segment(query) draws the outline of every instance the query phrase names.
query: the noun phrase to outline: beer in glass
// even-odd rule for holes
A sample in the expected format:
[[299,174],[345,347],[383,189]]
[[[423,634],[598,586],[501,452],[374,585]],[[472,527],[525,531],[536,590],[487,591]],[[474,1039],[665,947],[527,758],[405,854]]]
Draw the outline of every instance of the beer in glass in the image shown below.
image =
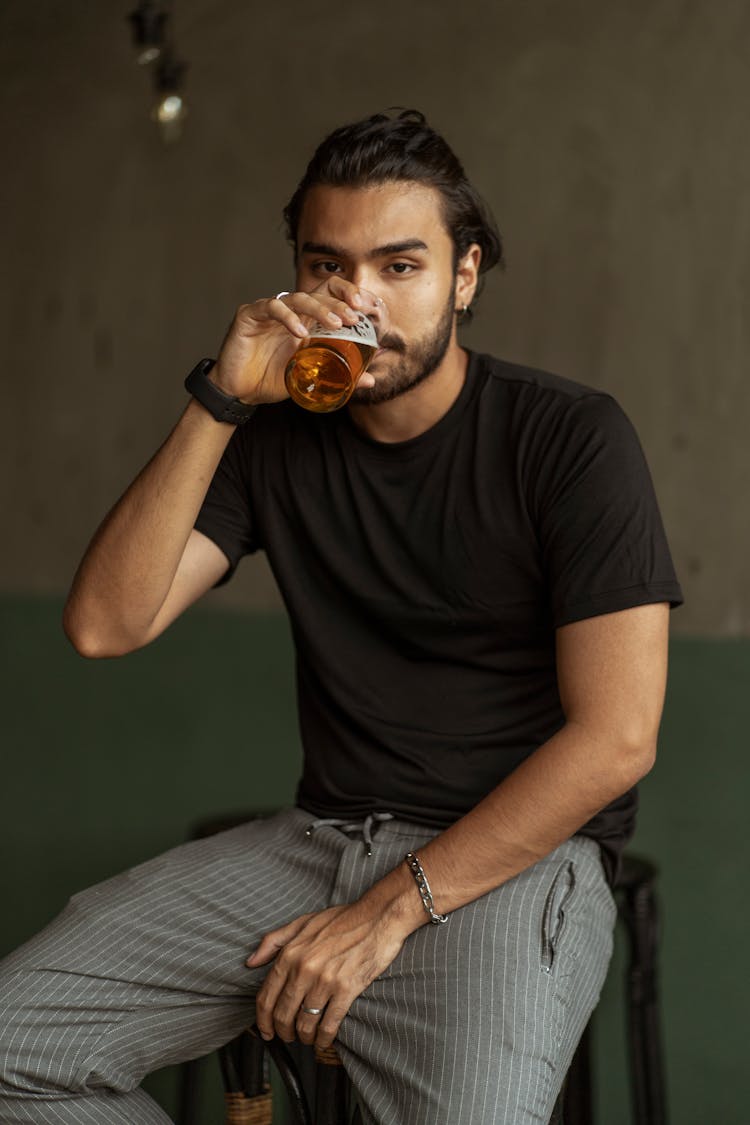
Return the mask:
[[378,344],[373,322],[360,312],[357,323],[330,330],[317,322],[311,329],[309,336],[290,360],[285,371],[285,385],[290,396],[297,404],[311,411],[322,412],[332,411],[344,406],[351,396],[360,377],[376,352]]

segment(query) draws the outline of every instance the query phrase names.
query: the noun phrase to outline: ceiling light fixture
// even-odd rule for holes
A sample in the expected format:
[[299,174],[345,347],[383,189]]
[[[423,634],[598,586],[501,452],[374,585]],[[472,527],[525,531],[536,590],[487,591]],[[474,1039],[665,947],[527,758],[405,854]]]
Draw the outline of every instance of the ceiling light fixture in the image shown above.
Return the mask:
[[165,43],[165,27],[167,15],[154,0],[142,0],[138,7],[127,17],[132,25],[133,43],[138,64],[145,66],[154,62],[161,56]]

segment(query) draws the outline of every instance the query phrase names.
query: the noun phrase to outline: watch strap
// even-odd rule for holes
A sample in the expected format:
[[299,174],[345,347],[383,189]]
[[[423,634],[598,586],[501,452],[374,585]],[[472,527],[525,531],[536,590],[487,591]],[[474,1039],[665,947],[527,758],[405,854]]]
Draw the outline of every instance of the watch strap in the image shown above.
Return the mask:
[[215,365],[216,361],[210,358],[203,358],[193,369],[186,378],[184,384],[187,391],[218,421],[236,425],[246,423],[256,410],[256,406],[244,402],[236,396],[227,395],[208,378],[208,374]]

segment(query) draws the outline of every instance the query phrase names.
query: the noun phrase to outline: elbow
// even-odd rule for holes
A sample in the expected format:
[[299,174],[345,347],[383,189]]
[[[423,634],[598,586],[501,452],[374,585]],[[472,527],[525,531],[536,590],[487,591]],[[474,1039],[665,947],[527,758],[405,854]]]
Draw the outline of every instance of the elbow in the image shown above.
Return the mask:
[[652,769],[656,759],[657,741],[655,732],[653,735],[639,735],[623,739],[619,746],[618,759],[623,775],[624,789],[631,788],[644,778]]
[[595,768],[605,785],[618,795],[628,791],[647,775],[655,764],[658,728],[654,729],[651,725],[637,723],[630,726],[604,726],[568,719],[568,725],[576,727],[578,736],[583,738],[589,763],[596,763]]
[[63,614],[62,624],[65,635],[78,655],[90,660],[104,659],[125,655],[139,646],[134,644],[118,643],[111,637],[101,630],[81,622],[70,606],[66,605]]
[[103,659],[124,654],[104,644],[96,637],[71,633],[65,630],[67,638],[78,655],[89,660]]

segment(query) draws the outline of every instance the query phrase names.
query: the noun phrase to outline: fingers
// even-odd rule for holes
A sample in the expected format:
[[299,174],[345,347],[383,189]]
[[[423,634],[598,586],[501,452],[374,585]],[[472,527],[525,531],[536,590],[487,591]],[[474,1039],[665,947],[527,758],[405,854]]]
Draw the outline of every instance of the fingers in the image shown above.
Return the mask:
[[356,991],[338,991],[343,986],[326,981],[325,974],[321,974],[305,988],[300,980],[294,982],[288,978],[278,991],[274,987],[265,992],[265,984],[256,1000],[256,1023],[264,1039],[271,1039],[275,1033],[285,1042],[292,1042],[297,1037],[304,1043],[310,1045],[314,1043],[321,1047],[329,1047],[336,1037],[343,1019],[357,995]]
[[287,973],[278,960],[271,968],[256,998],[256,1022],[264,1039],[271,1039],[277,1032],[285,1042],[291,1042],[294,1037],[289,1019],[282,1021],[276,1009],[288,1011],[294,1004],[294,994],[304,990],[295,989],[294,984],[287,981]]
[[384,306],[382,300],[371,293],[339,278],[335,278],[309,293],[303,292],[288,293],[270,302],[275,310],[279,303],[287,310],[292,309],[299,316],[309,317],[314,321],[335,328],[356,323],[359,317],[363,313],[376,319],[384,312]]
[[[403,938],[384,942],[353,905],[331,907],[318,913],[305,915],[266,935],[247,964],[256,967],[275,957],[256,996],[256,1022],[261,1036],[268,1041],[277,1033],[284,1042],[292,1042],[298,1034],[302,1042],[327,1047],[332,1044],[351,1005],[375,977],[392,962],[403,942]],[[320,1010],[304,1012],[304,1008]]]
[[280,298],[273,298],[268,301],[268,309],[269,319],[275,319],[285,326],[292,335],[302,338],[308,337],[309,332],[307,326],[300,320],[298,314],[292,306]]
[[[302,1042],[331,1045],[343,1018],[358,993],[346,991],[342,980],[325,964],[317,958],[305,958],[299,950],[285,949],[276,957],[256,997],[256,1023],[263,1038],[269,1040],[276,1034],[285,1042],[292,1042],[298,1033]],[[317,1010],[309,1012],[303,1011],[303,1007]]]
[[257,968],[269,962],[278,952],[282,948],[284,943],[281,941],[275,940],[269,935],[265,935],[257,948],[251,956],[247,958],[245,963],[248,967]]
[[[322,1013],[329,1001],[333,988],[326,979],[324,971],[316,972],[309,968],[304,972],[296,965],[294,959],[281,954],[271,968],[256,998],[256,1023],[264,1039],[271,1039],[275,1033],[285,1042],[293,1042],[299,1019],[302,1042],[312,1042]],[[305,1013],[301,1011],[303,1003],[308,1008],[320,1009],[320,1013]],[[313,998],[306,1001],[306,995]]]
[[[313,1014],[300,1008],[296,1020],[296,1031],[301,1042],[307,1045],[315,1045],[321,1048],[326,1048],[332,1045],[337,1035],[342,1021],[355,997],[351,996],[345,1000],[338,999],[329,1001],[320,1014]],[[320,1008],[320,1003],[310,1004],[305,1001],[305,1007]]]
[[315,321],[334,329],[355,324],[362,313],[371,317],[377,322],[386,315],[383,300],[366,290],[362,289],[339,277],[333,277],[311,292],[282,293],[275,297],[262,299],[252,304],[241,305],[237,311],[234,324],[242,335],[254,336],[264,323],[275,322],[284,326],[292,336],[303,339],[309,335],[309,328]]
[[326,1009],[326,1001],[319,999],[313,1000],[307,996],[298,1010],[296,1021],[296,1030],[301,1042],[310,1045],[315,1042],[321,1023],[321,1018],[324,1014]]
[[354,284],[337,275],[332,275],[324,284],[325,288],[333,295],[352,308],[368,315],[382,309],[384,305],[382,299],[371,292]]
[[340,328],[343,324],[351,325],[358,321],[360,313],[348,303],[326,292],[316,293],[307,293],[299,292],[290,294],[278,302],[289,309],[293,309],[297,316],[309,317],[312,322],[317,322],[332,328]]
[[337,275],[335,275],[325,283],[329,290],[343,302],[358,311],[367,315],[374,324],[378,337],[386,333],[390,327],[390,318],[388,309],[385,303],[381,298],[370,291],[359,287]]
[[[297,1026],[301,1041],[308,1044],[314,1043],[320,1048],[326,1048],[331,1046],[336,1038],[342,1021],[356,998],[356,994],[348,994],[330,999],[324,1012],[320,1018],[304,1014],[304,1019],[314,1021],[314,1027],[310,1029],[300,1023],[302,1017],[298,1016]],[[305,1001],[305,1006],[318,1007],[319,1005],[309,1005]]]

